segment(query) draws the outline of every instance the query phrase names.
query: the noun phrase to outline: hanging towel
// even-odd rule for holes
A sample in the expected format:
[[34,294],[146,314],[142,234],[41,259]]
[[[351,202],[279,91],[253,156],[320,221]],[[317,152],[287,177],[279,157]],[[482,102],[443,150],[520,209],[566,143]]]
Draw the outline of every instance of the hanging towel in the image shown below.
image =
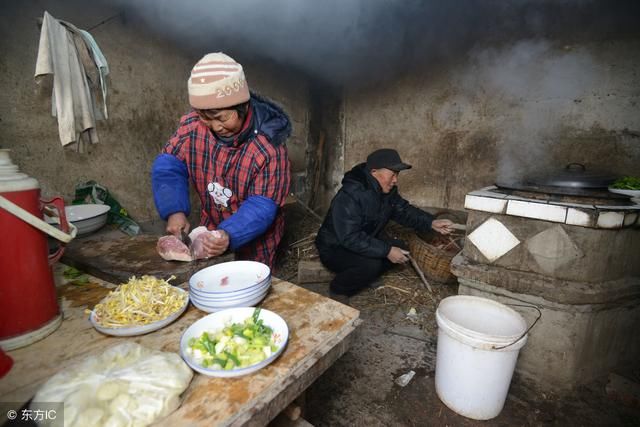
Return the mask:
[[[35,75],[37,82],[41,76],[53,74],[52,115],[58,118],[58,125],[60,140],[64,147],[78,142],[82,139],[94,143],[99,142],[96,129],[96,103],[87,76],[93,74],[91,68],[96,71],[95,76],[102,75],[99,71],[100,67],[95,63],[92,49],[86,46],[79,30],[70,24],[58,20],[45,11],[42,26]],[[93,64],[85,68],[86,62],[90,60]],[[77,149],[82,149],[79,143]]]
[[107,61],[92,35],[86,31],[80,30],[81,34],[92,53],[95,64],[98,68],[103,105],[103,110],[104,118],[108,119],[107,104],[107,82],[106,77],[109,73],[109,69]]

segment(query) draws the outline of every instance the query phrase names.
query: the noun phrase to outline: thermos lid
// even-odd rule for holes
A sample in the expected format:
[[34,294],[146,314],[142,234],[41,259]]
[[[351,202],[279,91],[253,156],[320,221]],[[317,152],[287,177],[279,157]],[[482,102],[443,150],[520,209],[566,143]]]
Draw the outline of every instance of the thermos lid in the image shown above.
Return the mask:
[[12,163],[9,149],[0,149],[0,193],[5,192],[12,192],[36,189],[40,188],[39,184],[37,180],[23,173],[19,172],[18,166]]

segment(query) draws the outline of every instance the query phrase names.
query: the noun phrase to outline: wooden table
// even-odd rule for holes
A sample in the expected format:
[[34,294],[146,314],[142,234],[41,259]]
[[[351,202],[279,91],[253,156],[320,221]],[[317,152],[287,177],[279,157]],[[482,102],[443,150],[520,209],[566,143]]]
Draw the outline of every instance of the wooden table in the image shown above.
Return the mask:
[[[155,425],[172,426],[265,425],[283,410],[347,350],[355,329],[360,322],[357,310],[274,277],[270,293],[260,306],[278,313],[286,321],[290,331],[289,343],[281,356],[268,366],[250,375],[234,378],[214,378],[195,373],[191,383],[183,395],[184,401],[180,408]],[[28,402],[43,383],[52,375],[87,357],[101,353],[106,348],[126,340],[130,340],[152,349],[178,353],[181,333],[195,321],[207,314],[191,306],[177,321],[158,331],[142,336],[125,338],[106,336],[96,331],[89,322],[84,310],[98,302],[114,285],[91,276],[89,283],[82,285],[69,284],[62,276],[63,265],[58,264],[55,273],[64,319],[59,329],[46,338],[27,347],[7,352],[14,360],[14,366],[7,376],[0,381],[0,402]]]

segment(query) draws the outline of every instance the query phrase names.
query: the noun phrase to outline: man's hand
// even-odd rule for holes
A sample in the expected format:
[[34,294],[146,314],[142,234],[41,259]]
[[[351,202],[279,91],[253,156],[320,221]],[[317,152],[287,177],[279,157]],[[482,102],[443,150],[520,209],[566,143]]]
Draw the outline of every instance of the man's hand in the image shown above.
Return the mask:
[[203,244],[207,257],[213,257],[221,255],[228,249],[229,245],[229,236],[226,231],[222,230],[216,230],[222,236],[217,238],[210,233],[206,233],[204,237]]
[[392,246],[387,256],[388,260],[395,264],[400,264],[405,263],[409,260],[407,256],[406,255],[408,252],[398,247],[394,246]]
[[450,220],[446,219],[438,219],[433,221],[431,226],[433,230],[434,230],[441,234],[446,235],[450,234],[453,230],[452,226],[453,226],[454,223]]
[[177,212],[169,216],[167,222],[166,228],[166,232],[175,236],[181,239],[181,232],[183,229],[185,233],[188,233],[190,229],[190,224],[185,214],[181,212]]

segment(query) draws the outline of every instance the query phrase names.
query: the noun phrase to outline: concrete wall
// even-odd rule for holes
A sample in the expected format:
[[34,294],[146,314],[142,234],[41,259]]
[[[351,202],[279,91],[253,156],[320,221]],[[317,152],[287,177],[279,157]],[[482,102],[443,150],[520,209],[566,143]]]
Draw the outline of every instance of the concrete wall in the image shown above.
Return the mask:
[[640,308],[638,295],[606,304],[590,304],[572,305],[554,303],[542,297],[510,292],[501,287],[473,280],[459,279],[459,294],[487,298],[506,304],[516,304],[513,308],[521,314],[528,325],[532,325],[537,317],[537,311],[523,306],[533,305],[539,308],[541,312],[540,319],[529,332],[527,342],[520,352],[515,370],[542,390],[552,390],[556,392],[565,393],[582,384],[587,384],[597,379],[603,379],[620,367],[636,365],[640,352],[639,340],[635,339],[640,322]]
[[413,69],[404,76],[367,90],[347,90],[344,99],[344,170],[364,160],[371,150],[383,147],[395,147],[414,168],[401,174],[400,189],[403,195],[417,205],[462,209],[465,193],[494,183],[497,177],[511,179],[536,172],[546,167],[559,171],[568,163],[576,162],[622,174],[640,175],[640,78],[640,40],[622,40],[569,45],[543,40],[525,40],[497,46],[475,48],[470,53],[457,55],[454,62],[434,64],[423,70]]
[[[40,33],[35,20],[46,10],[54,16],[86,29],[121,11],[117,7],[93,2],[89,8],[84,1],[38,1],[29,0],[20,2],[1,2],[0,12],[0,147],[12,149],[12,157],[24,172],[38,179],[45,195],[63,195],[68,202],[72,199],[76,184],[93,179],[107,187],[136,220],[143,221],[157,218],[150,188],[150,165],[162,146],[175,129],[181,115],[189,109],[186,88],[186,82],[191,68],[201,54],[195,56],[158,38],[142,32],[123,15],[96,28],[91,31],[110,65],[109,119],[96,123],[100,142],[89,147],[85,154],[62,148],[59,141],[56,120],[51,114],[51,86],[37,86],[33,77]],[[243,63],[251,88],[281,104],[292,117],[294,132],[288,144],[294,172],[305,169],[308,128],[309,93],[307,79],[294,75],[285,75],[272,64]],[[212,50],[224,50],[219,46],[211,46]]]

